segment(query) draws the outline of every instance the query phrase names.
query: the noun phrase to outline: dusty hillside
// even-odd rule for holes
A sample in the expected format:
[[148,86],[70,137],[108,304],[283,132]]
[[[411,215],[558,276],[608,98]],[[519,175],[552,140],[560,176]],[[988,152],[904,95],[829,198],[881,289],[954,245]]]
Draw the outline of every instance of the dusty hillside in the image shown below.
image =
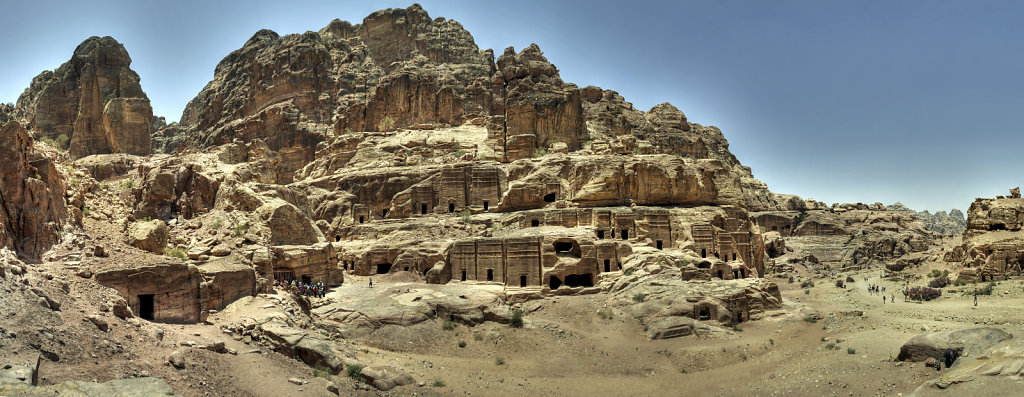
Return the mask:
[[[190,102],[178,123],[155,117],[126,49],[112,37],[86,39],[63,66],[35,77],[14,107],[0,106],[2,189],[0,283],[7,297],[0,305],[0,395],[169,395],[710,395],[943,394],[945,388],[992,395],[1009,389],[1020,371],[1017,341],[1000,333],[1017,331],[1012,309],[1020,298],[1019,196],[979,200],[970,208],[962,237],[956,215],[916,213],[898,204],[827,204],[773,192],[732,154],[722,130],[689,121],[682,110],[666,102],[642,111],[612,90],[566,82],[536,44],[523,49],[481,50],[459,22],[431,16],[415,6],[377,11],[357,24],[336,20],[318,31],[283,36],[263,29],[217,64],[212,81]],[[968,353],[944,377],[919,361],[947,348]],[[971,338],[929,334],[984,324],[997,330],[965,331]],[[997,370],[977,360],[984,354],[1000,358]],[[906,348],[922,354],[900,355],[903,343],[927,333]],[[943,293],[916,289],[905,300],[903,290],[930,285]],[[887,286],[888,302],[867,287]],[[981,305],[972,306],[975,288],[982,292]]]

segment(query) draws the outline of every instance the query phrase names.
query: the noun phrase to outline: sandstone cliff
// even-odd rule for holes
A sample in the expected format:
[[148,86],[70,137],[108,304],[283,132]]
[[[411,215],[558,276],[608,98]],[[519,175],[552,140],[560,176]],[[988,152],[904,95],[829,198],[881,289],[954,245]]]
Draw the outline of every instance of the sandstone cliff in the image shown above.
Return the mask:
[[0,183],[0,222],[3,226],[0,230],[0,245],[12,248],[32,261],[37,261],[46,250],[59,241],[63,225],[68,222],[68,213],[64,200],[64,187],[59,173],[50,159],[33,153],[32,141],[18,122],[10,122],[0,127],[0,142],[5,142],[0,147],[0,173],[3,177]]
[[150,154],[150,124],[153,116],[149,100],[139,84],[140,78],[130,67],[131,59],[123,46],[111,37],[90,37],[75,49],[72,59],[53,71],[45,71],[34,78],[30,86],[18,99],[17,112],[27,128],[41,138],[50,139],[69,151],[74,158],[103,153],[126,153],[140,155]]
[[952,262],[962,262],[959,278],[969,281],[985,281],[1000,280],[1006,277],[1021,274],[1024,269],[1024,201],[1021,197],[1019,188],[1011,189],[1009,196],[999,196],[995,198],[978,198],[971,205],[968,211],[967,228],[963,234],[961,246],[945,258]]

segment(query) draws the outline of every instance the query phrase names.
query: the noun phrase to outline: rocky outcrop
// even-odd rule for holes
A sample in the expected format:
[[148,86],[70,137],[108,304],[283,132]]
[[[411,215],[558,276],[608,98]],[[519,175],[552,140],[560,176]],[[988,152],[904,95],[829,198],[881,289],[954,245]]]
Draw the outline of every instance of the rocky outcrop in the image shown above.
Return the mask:
[[1010,334],[997,328],[975,328],[968,329],[940,331],[916,336],[902,345],[897,360],[904,361],[924,361],[929,358],[934,358],[938,360],[943,360],[947,349],[955,350],[958,356],[964,355],[973,357],[981,354],[991,347],[1014,337]]
[[12,121],[0,128],[0,141],[5,143],[0,146],[0,174],[4,175],[0,187],[0,226],[0,245],[12,248],[31,261],[38,260],[44,252],[60,240],[61,230],[69,218],[64,196],[65,190],[59,174],[53,162],[48,158],[33,153],[31,140],[26,132],[18,122]]
[[963,235],[961,245],[956,253],[961,255],[951,255],[948,259],[954,261],[963,261],[958,277],[965,281],[984,281],[1001,280],[1008,276],[1020,274],[1024,271],[1024,200],[1020,196],[1018,189],[1011,189],[1010,197],[984,198],[975,199],[968,211],[967,228]]
[[140,77],[130,69],[131,59],[123,46],[111,37],[91,37],[77,47],[71,60],[52,71],[46,71],[34,78],[30,87],[18,98],[17,111],[24,119],[27,128],[42,137],[67,145],[72,156],[76,158],[94,154],[113,153],[126,153],[140,155],[150,154],[152,110],[149,100],[139,84]]
[[951,209],[948,213],[944,211],[938,211],[933,214],[926,210],[917,212],[898,202],[891,205],[887,206],[887,210],[905,212],[915,214],[917,218],[923,222],[926,229],[945,235],[954,235],[961,234],[966,228],[966,219],[963,213],[957,209]]

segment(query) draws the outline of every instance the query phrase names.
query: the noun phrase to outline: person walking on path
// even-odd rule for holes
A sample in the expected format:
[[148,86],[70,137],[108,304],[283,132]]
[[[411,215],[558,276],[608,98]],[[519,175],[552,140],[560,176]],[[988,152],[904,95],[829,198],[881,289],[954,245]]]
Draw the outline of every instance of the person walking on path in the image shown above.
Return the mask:
[[369,288],[373,288],[372,276],[371,278],[370,276],[369,281]]
[[887,303],[886,302],[886,298],[888,298],[884,295],[882,295],[883,297],[883,304]]
[[976,307],[978,303],[978,295],[976,291],[975,290],[974,297],[974,306]]

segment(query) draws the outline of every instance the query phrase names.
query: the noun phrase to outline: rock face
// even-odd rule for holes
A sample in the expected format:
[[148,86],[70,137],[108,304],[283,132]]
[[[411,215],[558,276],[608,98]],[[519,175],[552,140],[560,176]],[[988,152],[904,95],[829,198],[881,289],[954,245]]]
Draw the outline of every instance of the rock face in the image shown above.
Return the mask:
[[19,122],[12,121],[0,128],[0,142],[5,142],[0,147],[0,172],[3,176],[3,180],[0,184],[0,203],[5,211],[0,212],[0,244],[5,247],[11,247],[30,260],[38,260],[42,254],[58,241],[64,224],[68,222],[68,212],[64,199],[64,186],[53,162],[48,158],[37,155],[32,151],[32,142]]
[[131,59],[123,46],[111,37],[90,37],[77,47],[71,59],[54,71],[46,71],[34,78],[30,86],[18,99],[17,112],[22,116],[27,128],[35,132],[40,137],[51,139],[64,145],[75,158],[104,153],[123,153],[146,155],[151,153],[150,125],[153,118],[151,106],[139,83],[140,77],[130,69]]
[[963,234],[961,247],[946,259],[962,263],[958,278],[968,281],[986,281],[1001,280],[1008,276],[1021,274],[1024,264],[1024,199],[1020,198],[1019,188],[1011,189],[1010,197],[986,198],[975,199],[968,211],[967,229]]

